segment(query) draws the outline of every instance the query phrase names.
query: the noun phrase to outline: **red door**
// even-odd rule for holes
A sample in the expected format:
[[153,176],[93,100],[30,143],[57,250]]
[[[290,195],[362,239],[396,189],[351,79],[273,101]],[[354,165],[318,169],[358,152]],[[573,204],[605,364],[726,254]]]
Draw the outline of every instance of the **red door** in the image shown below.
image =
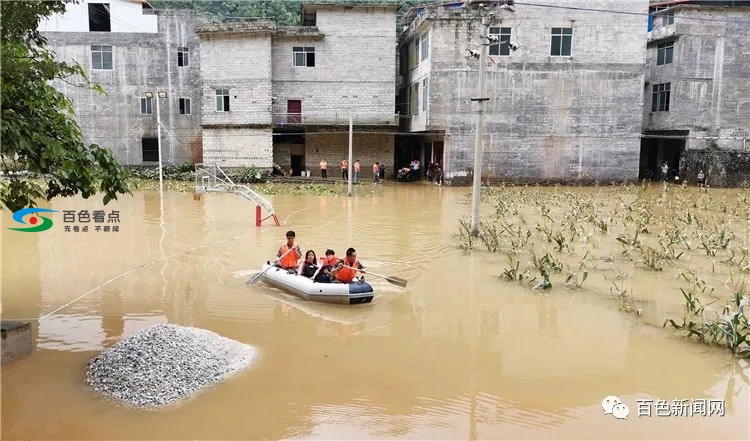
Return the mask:
[[287,124],[300,124],[302,119],[301,116],[301,100],[288,100],[287,111]]

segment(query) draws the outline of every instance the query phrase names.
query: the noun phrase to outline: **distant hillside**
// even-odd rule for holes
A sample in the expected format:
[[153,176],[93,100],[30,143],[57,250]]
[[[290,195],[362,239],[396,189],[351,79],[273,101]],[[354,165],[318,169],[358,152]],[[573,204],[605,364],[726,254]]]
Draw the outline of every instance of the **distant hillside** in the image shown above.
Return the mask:
[[399,18],[413,6],[422,3],[430,3],[434,1],[424,0],[318,0],[313,1],[293,0],[236,0],[218,1],[196,0],[151,0],[150,2],[156,9],[192,9],[204,14],[224,21],[239,18],[273,18],[280,25],[299,25],[300,18],[299,13],[301,3],[351,3],[404,5],[399,12]]

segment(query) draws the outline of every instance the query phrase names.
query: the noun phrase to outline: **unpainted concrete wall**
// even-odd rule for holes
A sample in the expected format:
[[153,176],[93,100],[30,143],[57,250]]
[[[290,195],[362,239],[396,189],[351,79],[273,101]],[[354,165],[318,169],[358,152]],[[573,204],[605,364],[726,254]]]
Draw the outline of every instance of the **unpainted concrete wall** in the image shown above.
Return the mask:
[[[140,99],[147,92],[167,91],[167,97],[159,101],[162,125],[162,151],[164,163],[200,162],[201,115],[200,96],[200,47],[194,31],[197,18],[191,11],[158,11],[159,33],[71,32],[45,32],[49,47],[58,54],[58,59],[79,62],[87,72],[91,80],[104,88],[108,95],[103,96],[87,88],[75,86],[79,82],[71,78],[67,82],[57,81],[53,84],[74,103],[79,124],[83,132],[85,143],[95,143],[111,149],[124,165],[143,164],[142,137],[157,137],[156,102],[151,115],[141,115]],[[113,45],[113,70],[92,70],[91,45]],[[189,47],[190,66],[177,67],[177,47]],[[179,115],[179,98],[191,98],[192,115]]]
[[[321,176],[319,163],[324,157],[327,161],[329,178],[341,178],[340,162],[348,157],[349,138],[347,133],[316,133],[305,135],[305,157],[306,169],[311,171],[311,176]],[[394,147],[394,134],[359,134],[355,133],[353,137],[353,150],[352,165],[359,158],[361,165],[361,178],[366,182],[372,182],[372,167],[375,162],[385,163],[387,177],[393,173]]]
[[[273,55],[273,91],[276,101],[273,107],[275,113],[287,113],[287,100],[302,100],[302,114],[321,115],[334,119],[337,114],[343,123],[347,123],[350,111],[358,122],[368,123],[392,120],[394,113],[396,27],[396,14],[392,9],[375,7],[349,9],[322,7],[317,10],[317,28],[326,36],[321,40],[315,41],[305,37],[274,38]],[[315,46],[315,67],[294,67],[292,49],[296,46]]]
[[[517,4],[514,12],[495,10],[501,22],[494,26],[512,27],[512,40],[521,46],[509,56],[494,56],[487,69],[486,96],[490,98],[486,105],[483,174],[511,179],[616,180],[637,180],[639,155],[646,37],[644,17],[612,14],[567,9],[543,8]],[[467,49],[479,49],[479,19],[474,11],[436,9],[432,25],[431,54],[429,129],[446,130],[446,173],[460,172],[472,167],[474,158],[475,114],[470,99],[476,95],[478,61],[468,56]],[[647,1],[604,0],[595,2],[553,0],[544,4],[624,11],[647,11]],[[552,57],[550,53],[552,27],[573,27],[572,57]]]
[[[651,131],[676,130],[690,130],[690,136],[697,137],[706,136],[732,138],[750,138],[750,54],[747,49],[750,45],[750,28],[747,24],[750,8],[723,8],[679,6],[675,12],[675,23],[664,28],[660,26],[654,29],[648,48],[646,84],[644,103],[644,129]],[[670,108],[668,112],[652,112],[653,84],[671,83]],[[656,66],[658,44],[669,40],[674,41],[674,55],[672,64]],[[717,139],[718,148],[733,149],[744,149],[743,139]],[[709,141],[691,138],[686,144],[688,149],[701,149],[709,147]]]

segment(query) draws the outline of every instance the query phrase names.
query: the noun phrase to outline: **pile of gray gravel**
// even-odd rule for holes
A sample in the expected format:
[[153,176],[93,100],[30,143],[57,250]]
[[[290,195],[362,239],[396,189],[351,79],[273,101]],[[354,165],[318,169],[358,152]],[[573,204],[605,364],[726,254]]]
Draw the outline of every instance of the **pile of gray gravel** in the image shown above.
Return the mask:
[[224,337],[207,330],[183,326],[158,324],[144,329],[128,337],[107,349],[88,363],[85,379],[95,390],[130,405],[142,407],[152,407],[175,403],[230,376],[250,363],[255,352],[252,347]]

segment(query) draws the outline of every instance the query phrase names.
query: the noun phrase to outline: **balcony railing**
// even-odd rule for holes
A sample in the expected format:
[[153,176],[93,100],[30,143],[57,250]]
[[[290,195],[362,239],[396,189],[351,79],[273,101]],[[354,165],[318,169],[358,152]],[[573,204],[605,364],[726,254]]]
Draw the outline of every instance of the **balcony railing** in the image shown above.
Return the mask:
[[[329,112],[325,113],[273,113],[273,125],[277,127],[307,125],[318,125],[325,126],[332,125],[336,126],[341,125],[349,125],[349,112]],[[399,114],[388,115],[380,114],[362,114],[352,113],[353,125],[365,125],[378,126],[382,125],[397,126],[399,122]]]

